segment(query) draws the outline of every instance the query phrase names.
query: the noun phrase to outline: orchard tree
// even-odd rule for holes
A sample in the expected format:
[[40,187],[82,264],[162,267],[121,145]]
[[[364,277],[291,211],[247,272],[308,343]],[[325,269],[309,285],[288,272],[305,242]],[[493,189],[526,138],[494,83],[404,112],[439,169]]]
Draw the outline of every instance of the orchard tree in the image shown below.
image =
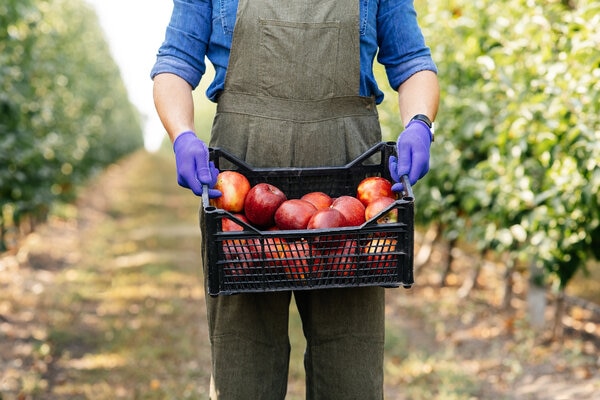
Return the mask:
[[[415,187],[417,217],[423,225],[440,224],[448,242],[462,241],[474,245],[482,252],[491,251],[510,266],[534,266],[538,274],[537,282],[555,288],[560,294],[578,269],[585,268],[587,259],[598,255],[600,206],[600,51],[600,37],[597,30],[600,23],[600,2],[582,0],[574,4],[562,2],[536,2],[528,0],[480,1],[427,1],[426,13],[420,14],[420,20],[438,66],[442,92],[436,141],[432,147],[432,169]],[[507,283],[515,270],[508,268]],[[512,292],[507,286],[506,296]]]
[[83,1],[51,0],[6,0],[0,8],[0,25],[7,28],[0,31],[0,154],[0,247],[4,246],[8,229],[16,230],[23,221],[43,220],[55,200],[70,200],[76,186],[85,181],[90,174],[140,146],[142,142],[140,116],[129,100],[118,69],[112,58],[94,12]]

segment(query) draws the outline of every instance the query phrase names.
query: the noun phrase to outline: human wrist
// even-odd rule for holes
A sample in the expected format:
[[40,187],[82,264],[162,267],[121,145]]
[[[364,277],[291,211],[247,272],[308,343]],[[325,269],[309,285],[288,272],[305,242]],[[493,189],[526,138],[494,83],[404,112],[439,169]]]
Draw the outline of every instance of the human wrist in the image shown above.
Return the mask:
[[190,131],[186,131],[182,132],[176,136],[173,142],[173,147],[175,151],[179,145],[180,144],[185,141],[187,141],[194,138],[197,138],[195,132],[188,130]]
[[434,124],[428,117],[423,114],[417,114],[408,123],[405,128],[408,129],[412,125],[416,124],[422,127],[427,129],[431,142],[434,142],[435,138],[434,133]]

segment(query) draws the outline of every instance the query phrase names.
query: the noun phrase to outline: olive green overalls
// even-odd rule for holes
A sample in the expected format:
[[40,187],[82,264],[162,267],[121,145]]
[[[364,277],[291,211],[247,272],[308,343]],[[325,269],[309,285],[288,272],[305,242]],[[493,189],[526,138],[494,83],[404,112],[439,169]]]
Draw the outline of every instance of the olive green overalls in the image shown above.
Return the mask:
[[[224,148],[255,167],[297,167],[345,165],[382,139],[374,98],[359,97],[359,0],[239,0],[237,15],[224,91],[219,95],[210,146]],[[299,291],[293,293],[302,321],[307,344],[305,359],[307,400],[382,400],[383,393],[384,289],[377,287]],[[212,297],[207,299],[209,327],[212,350],[214,389],[219,400],[282,400],[286,394],[290,348],[288,336],[288,322],[291,292],[276,292]]]

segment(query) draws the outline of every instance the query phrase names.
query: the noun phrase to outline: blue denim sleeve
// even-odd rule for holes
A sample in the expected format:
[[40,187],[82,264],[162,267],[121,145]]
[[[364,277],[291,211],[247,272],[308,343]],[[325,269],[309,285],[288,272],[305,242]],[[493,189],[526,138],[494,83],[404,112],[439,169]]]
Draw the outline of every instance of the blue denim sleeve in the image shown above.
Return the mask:
[[385,67],[390,85],[395,90],[406,80],[415,73],[424,70],[430,70],[437,73],[437,67],[432,59],[430,50],[426,45],[421,29],[418,24],[416,12],[412,0],[380,0],[379,9],[377,18],[378,30],[377,34],[379,47],[378,60]]
[[211,33],[212,0],[174,0],[174,6],[170,21],[166,30],[165,39],[158,51],[157,58],[150,74],[151,79],[161,73],[173,73],[187,81],[193,88],[197,87],[206,68],[205,57]]

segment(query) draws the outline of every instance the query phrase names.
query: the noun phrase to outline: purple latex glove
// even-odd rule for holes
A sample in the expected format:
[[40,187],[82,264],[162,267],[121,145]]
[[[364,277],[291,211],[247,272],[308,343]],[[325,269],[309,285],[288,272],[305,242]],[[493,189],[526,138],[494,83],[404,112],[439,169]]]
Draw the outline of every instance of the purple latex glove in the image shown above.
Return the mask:
[[217,181],[217,176],[219,172],[212,161],[209,161],[209,152],[206,144],[197,137],[193,131],[186,131],[178,136],[174,142],[173,147],[175,153],[178,184],[183,187],[191,189],[193,193],[199,196],[202,194],[204,184],[209,185],[209,198],[216,198],[221,196],[221,192],[213,188]]
[[423,122],[419,120],[413,120],[407,124],[405,129],[398,138],[397,145],[397,151],[398,157],[392,156],[389,159],[389,168],[392,180],[397,183],[392,186],[392,190],[399,192],[403,190],[403,186],[400,182],[400,177],[407,174],[409,181],[412,186],[429,171],[430,148],[432,140],[432,134],[430,128]]

